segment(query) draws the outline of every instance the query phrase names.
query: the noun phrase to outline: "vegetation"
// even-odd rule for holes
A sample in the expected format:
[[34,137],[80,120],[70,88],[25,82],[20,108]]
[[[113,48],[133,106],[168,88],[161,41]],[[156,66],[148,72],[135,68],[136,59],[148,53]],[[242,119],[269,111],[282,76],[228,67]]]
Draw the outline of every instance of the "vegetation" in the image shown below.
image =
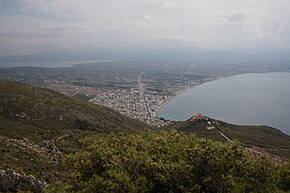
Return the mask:
[[207,138],[212,139],[217,141],[221,141],[225,142],[226,140],[219,134],[217,130],[208,130],[205,128],[209,126],[206,120],[197,121],[193,122],[189,120],[186,121],[178,121],[174,123],[160,128],[160,130],[170,130],[175,129],[184,133],[189,134],[194,134],[198,137],[203,138]]
[[[285,157],[290,158],[290,136],[289,136],[274,128],[266,126],[245,126],[235,125],[220,121],[208,118],[212,125],[210,125],[204,120],[191,122],[190,120],[184,121],[179,121],[172,124],[168,126],[162,127],[161,130],[166,130],[175,129],[182,132],[189,134],[195,134],[199,137],[205,138],[209,138],[218,141],[225,141],[225,139],[220,135],[219,130],[232,140],[236,140],[240,141],[243,146],[251,147],[252,146],[262,148],[266,151],[272,154]],[[205,128],[209,126],[213,126],[216,128],[213,130],[208,130]]]
[[89,103],[69,97],[49,89],[34,87],[20,83],[4,81],[0,81],[0,115],[10,120],[36,126],[45,129],[49,129],[53,128],[57,129],[68,129],[72,128],[77,129],[103,132],[114,131],[136,131],[136,129],[142,130],[148,127],[147,125],[139,121],[127,117],[106,107]]
[[[107,108],[69,97],[48,89],[34,87],[15,82],[0,81],[0,169],[11,169],[21,174],[32,175],[49,186],[51,192],[281,192],[290,191],[290,165],[275,166],[268,158],[249,159],[239,143],[230,144],[220,135],[219,131],[223,132],[232,139],[237,139],[241,141],[242,145],[262,147],[271,153],[289,156],[290,152],[290,140],[288,136],[275,129],[267,127],[238,126],[214,120],[210,120],[216,129],[207,131],[208,122],[204,121],[190,122],[192,121],[178,122],[160,129],[169,131],[152,132],[148,131],[144,132],[147,125],[137,120],[131,119]],[[172,131],[171,127],[183,132]],[[60,184],[55,183],[62,180]]]
[[20,83],[5,81],[0,81],[0,169],[5,169],[10,168],[17,172],[35,176],[38,179],[50,184],[62,178],[67,171],[63,169],[60,163],[64,154],[75,152],[82,147],[78,140],[85,136],[91,135],[95,132],[114,132],[127,131],[134,132],[141,131],[148,127],[147,125],[142,122],[124,116],[107,108],[82,101],[69,97],[48,89],[34,87]]
[[217,128],[224,133],[230,138],[234,140],[234,139],[238,139],[240,142],[246,146],[255,146],[263,148],[265,150],[271,154],[273,154],[290,158],[290,136],[287,135],[283,133],[279,130],[271,127],[265,126],[247,126],[235,125],[223,122],[220,121],[220,126]]
[[103,135],[99,134],[88,137],[82,140],[84,147],[82,150],[67,157],[67,167],[73,170],[68,183],[60,188],[56,188],[54,192],[164,192],[220,192],[224,193],[229,192],[255,192],[268,193],[290,191],[289,185],[290,181],[289,176],[289,165],[281,167],[273,165],[269,159],[263,157],[253,160],[248,158],[239,144],[222,143],[204,139],[200,139],[192,135],[186,135],[173,130],[168,132],[154,133],[149,131],[140,134],[124,133]]

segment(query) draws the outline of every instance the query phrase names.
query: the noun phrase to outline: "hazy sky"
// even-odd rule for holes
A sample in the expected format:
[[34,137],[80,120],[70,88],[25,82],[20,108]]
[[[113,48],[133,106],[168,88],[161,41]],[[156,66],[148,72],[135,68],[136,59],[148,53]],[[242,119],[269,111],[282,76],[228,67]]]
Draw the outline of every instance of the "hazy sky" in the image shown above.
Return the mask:
[[0,0],[0,55],[11,54],[20,54],[58,50],[81,50],[108,49],[115,48],[119,49],[134,48],[228,48],[251,47],[290,47],[290,0],[285,0]]

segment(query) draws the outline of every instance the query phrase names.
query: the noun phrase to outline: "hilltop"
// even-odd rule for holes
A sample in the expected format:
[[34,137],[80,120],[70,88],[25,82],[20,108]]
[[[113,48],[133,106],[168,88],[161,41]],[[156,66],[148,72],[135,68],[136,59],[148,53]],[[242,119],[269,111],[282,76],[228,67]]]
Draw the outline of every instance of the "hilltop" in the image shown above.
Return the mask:
[[168,130],[175,129],[179,131],[183,132],[187,134],[194,134],[199,137],[212,139],[218,141],[231,141],[238,140],[243,146],[248,147],[254,147],[261,148],[265,151],[271,154],[280,156],[288,158],[290,157],[290,136],[283,133],[279,130],[271,127],[265,126],[260,126],[236,125],[213,119],[205,116],[201,118],[194,119],[195,115],[192,118],[185,121],[178,121],[166,126],[159,128],[162,130]]

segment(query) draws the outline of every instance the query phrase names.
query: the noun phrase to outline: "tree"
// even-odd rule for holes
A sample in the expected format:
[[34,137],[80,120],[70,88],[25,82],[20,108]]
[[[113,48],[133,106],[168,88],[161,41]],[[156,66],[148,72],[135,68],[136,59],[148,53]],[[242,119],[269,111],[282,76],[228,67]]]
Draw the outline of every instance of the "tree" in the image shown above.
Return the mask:
[[81,151],[67,156],[67,166],[73,171],[66,186],[62,191],[71,192],[224,192],[278,192],[276,167],[267,158],[263,157],[253,160],[249,159],[239,144],[220,143],[198,138],[193,135],[186,135],[173,130],[173,131],[156,133],[148,131],[144,133],[134,134],[130,133],[100,134],[88,137],[82,140],[84,147]]

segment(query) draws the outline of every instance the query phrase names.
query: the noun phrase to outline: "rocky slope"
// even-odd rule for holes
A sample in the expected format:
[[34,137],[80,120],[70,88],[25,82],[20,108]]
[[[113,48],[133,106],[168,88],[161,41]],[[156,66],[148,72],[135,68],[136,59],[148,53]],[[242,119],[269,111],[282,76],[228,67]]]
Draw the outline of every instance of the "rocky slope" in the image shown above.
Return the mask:
[[63,178],[67,171],[63,170],[61,163],[65,155],[80,149],[79,139],[85,136],[90,135],[96,132],[102,133],[115,132],[140,132],[149,126],[140,121],[129,118],[108,108],[92,104],[69,97],[48,89],[34,87],[20,83],[4,81],[0,81],[0,162],[1,176],[0,191],[25,191],[30,190],[36,192],[45,187],[41,183],[51,184]]

